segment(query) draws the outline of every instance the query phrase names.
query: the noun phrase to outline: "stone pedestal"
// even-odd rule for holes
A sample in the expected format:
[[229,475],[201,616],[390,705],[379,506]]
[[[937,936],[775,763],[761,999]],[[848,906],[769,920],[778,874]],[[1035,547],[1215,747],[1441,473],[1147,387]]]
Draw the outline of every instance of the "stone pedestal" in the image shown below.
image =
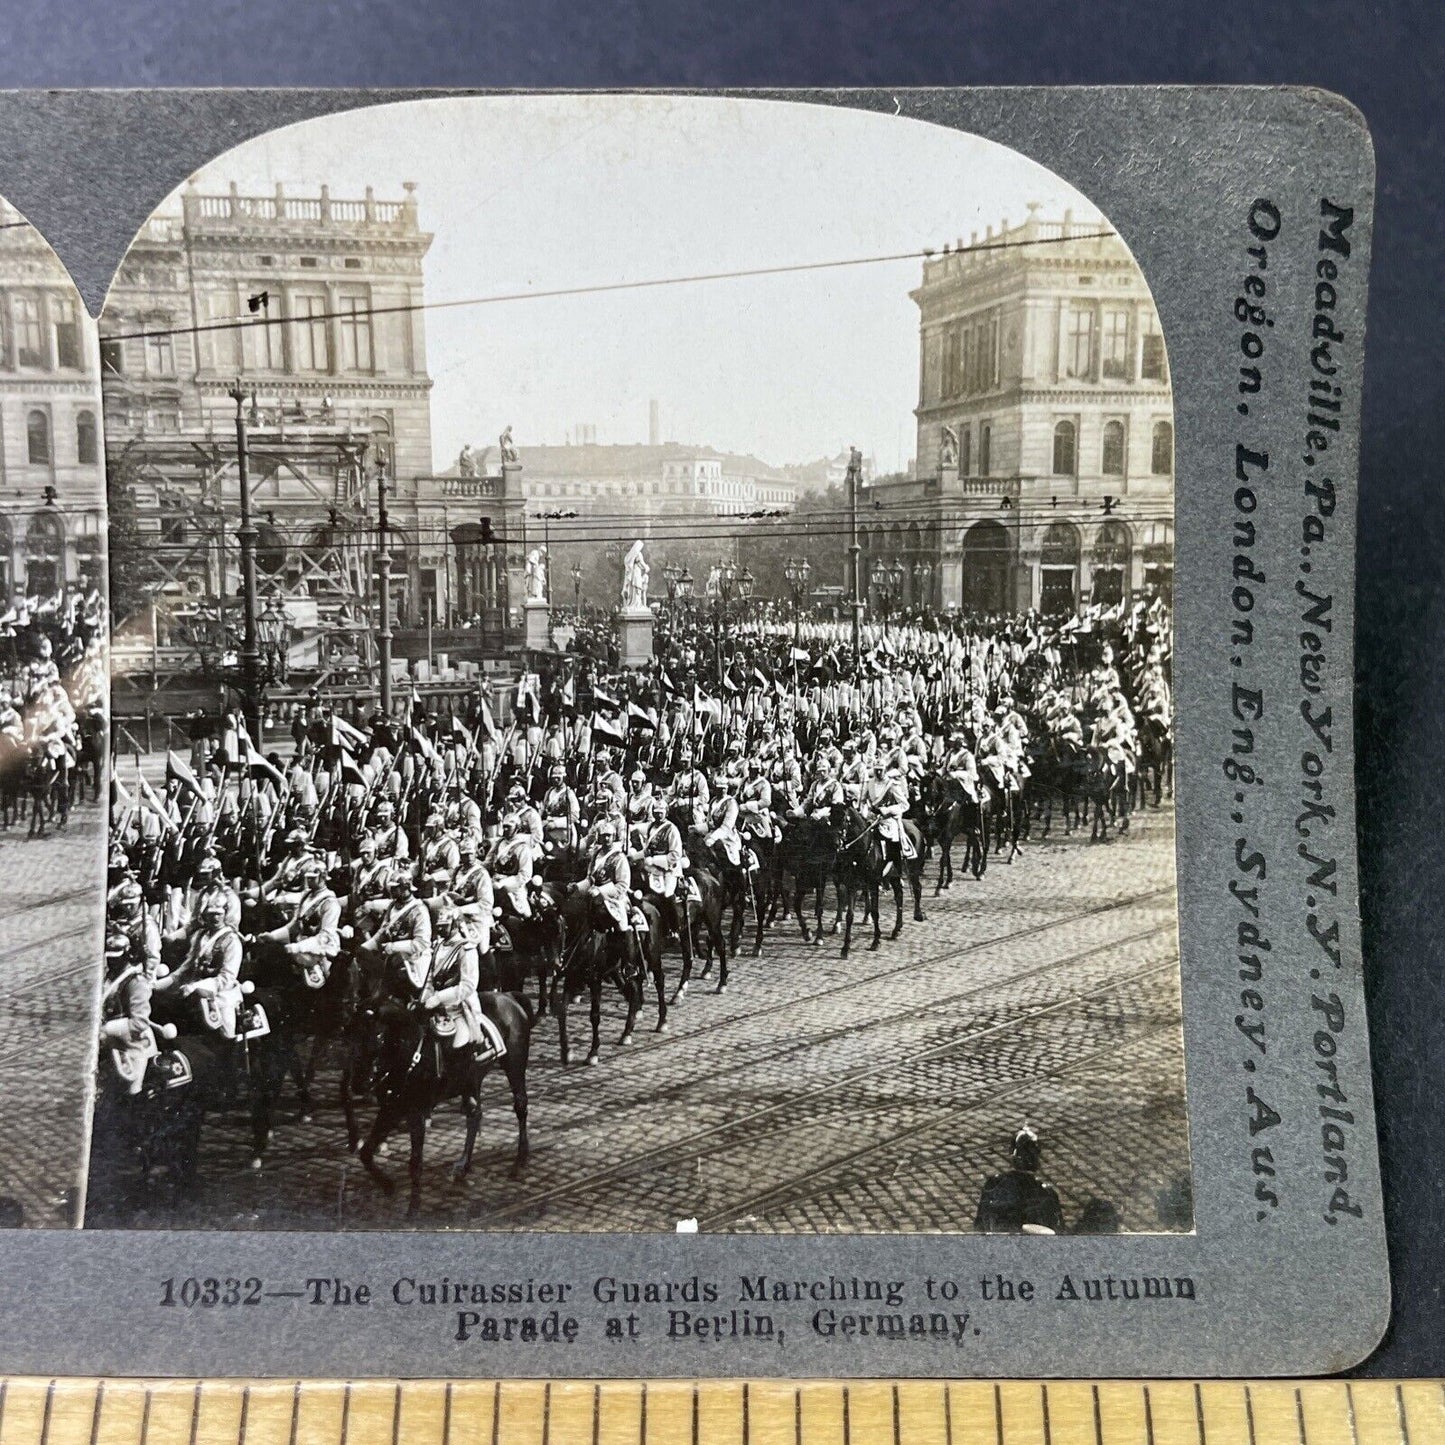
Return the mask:
[[649,607],[624,607],[619,614],[619,647],[621,664],[626,667],[641,667],[653,660],[653,627],[654,617]]
[[525,646],[530,650],[550,650],[552,646],[550,632],[550,605],[544,600],[528,598],[524,604],[525,628]]

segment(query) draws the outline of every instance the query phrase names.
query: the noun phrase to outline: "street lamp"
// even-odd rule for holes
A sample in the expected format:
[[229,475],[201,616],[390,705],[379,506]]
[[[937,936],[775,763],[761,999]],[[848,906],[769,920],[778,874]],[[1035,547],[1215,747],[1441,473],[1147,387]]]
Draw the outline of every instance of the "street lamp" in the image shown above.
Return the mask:
[[885,622],[889,616],[893,599],[898,595],[903,581],[904,571],[901,563],[888,564],[879,558],[874,565],[871,576],[871,581],[880,601],[880,608]]
[[808,580],[811,570],[807,557],[794,557],[790,556],[785,564],[784,575],[792,598],[794,614],[794,647],[798,646],[800,634],[801,609],[807,590]]
[[920,605],[923,610],[931,612],[932,600],[931,579],[934,565],[928,560],[917,560],[913,566],[914,592],[915,598],[921,599]]
[[289,640],[289,619],[279,596],[274,593],[269,597],[264,611],[258,620],[258,630],[265,660],[267,679],[284,685],[287,679]]
[[[712,608],[716,671],[719,691],[723,682],[722,642],[722,625],[739,578],[736,563],[730,560],[720,560],[718,564],[718,586]],[[747,573],[748,586],[751,587],[751,574]]]
[[584,573],[580,562],[574,562],[571,568],[571,574],[574,590],[574,613],[580,622],[580,592]]

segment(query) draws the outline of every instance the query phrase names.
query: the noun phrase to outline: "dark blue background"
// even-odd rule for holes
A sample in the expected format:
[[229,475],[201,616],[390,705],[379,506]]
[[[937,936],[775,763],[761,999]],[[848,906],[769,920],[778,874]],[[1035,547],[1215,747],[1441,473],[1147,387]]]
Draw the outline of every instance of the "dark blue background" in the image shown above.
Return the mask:
[[881,0],[748,4],[735,0],[606,0],[569,4],[556,0],[415,0],[407,5],[367,0],[179,0],[0,0],[0,86],[356,85],[475,86],[1143,84],[1147,82],[1313,84],[1341,92],[1363,110],[1375,135],[1379,180],[1370,309],[1359,551],[1358,728],[1366,953],[1396,1299],[1394,1325],[1369,1374],[1445,1374],[1445,1108],[1445,984],[1434,946],[1445,917],[1439,833],[1445,753],[1445,616],[1440,587],[1445,541],[1439,458],[1429,441],[1445,421],[1439,334],[1442,317],[1441,68],[1445,60],[1445,2],[1122,3],[1118,0],[957,1],[929,4]]

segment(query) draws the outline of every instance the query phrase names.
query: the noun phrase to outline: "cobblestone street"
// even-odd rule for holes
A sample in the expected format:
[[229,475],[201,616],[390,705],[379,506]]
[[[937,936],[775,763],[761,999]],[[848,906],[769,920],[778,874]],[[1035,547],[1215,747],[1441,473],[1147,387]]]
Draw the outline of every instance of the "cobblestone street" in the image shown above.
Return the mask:
[[[1172,813],[1136,813],[1131,835],[1096,847],[1083,837],[1029,843],[1011,867],[994,862],[982,882],[957,877],[951,890],[933,899],[930,862],[923,925],[907,922],[901,939],[839,959],[836,937],[809,949],[790,920],[771,931],[762,959],[739,958],[725,996],[697,984],[658,1036],[651,997],[629,1050],[616,1046],[623,1014],[615,992],[605,1000],[602,1064],[561,1066],[555,1022],[537,1025],[529,1074],[533,1155],[522,1180],[508,1178],[516,1130],[503,1080],[489,1079],[474,1171],[464,1184],[450,1179],[463,1131],[454,1104],[439,1112],[428,1135],[420,1228],[667,1231],[694,1217],[702,1230],[781,1232],[969,1230],[983,1177],[1006,1166],[1008,1140],[1026,1118],[1041,1132],[1044,1176],[1058,1187],[1070,1227],[1088,1206],[1128,1231],[1187,1227],[1189,1166],[1180,1017]],[[180,1203],[139,1197],[118,1181],[92,1179],[90,1223],[222,1228],[405,1227],[405,1188],[387,1198],[347,1152],[334,1070],[322,1069],[313,1122],[301,1124],[288,1091],[264,1168],[251,1171],[247,1121],[241,1112],[206,1119],[198,1196]],[[396,1138],[384,1163],[404,1187],[407,1142]],[[571,1008],[574,1060],[587,1022],[585,1001]],[[669,951],[670,989],[680,962]]]
[[27,1225],[56,1227],[70,1224],[81,1188],[101,960],[101,907],[104,867],[101,809],[89,804],[74,811],[68,826],[32,841],[21,824],[0,835],[0,1048],[0,1195],[19,1202]]

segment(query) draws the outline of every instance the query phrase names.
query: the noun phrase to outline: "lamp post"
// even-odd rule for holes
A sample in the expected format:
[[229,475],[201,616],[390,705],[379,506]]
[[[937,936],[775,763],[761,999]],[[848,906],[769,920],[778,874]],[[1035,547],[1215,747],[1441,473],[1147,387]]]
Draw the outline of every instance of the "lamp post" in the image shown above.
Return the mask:
[[583,571],[580,562],[574,562],[571,568],[571,574],[574,590],[574,614],[580,623],[580,593],[583,577]]
[[[251,514],[247,422],[244,407],[246,395],[239,378],[228,393],[236,405],[237,460],[240,498],[240,525],[237,532],[241,556],[243,615],[243,643],[240,656],[242,697],[247,727],[258,747],[262,745],[258,639],[257,630],[255,557],[257,533]],[[224,610],[224,565],[223,561],[222,605]]]
[[722,645],[722,624],[727,614],[738,575],[736,564],[731,560],[719,560],[718,589],[712,603],[716,674],[719,692],[722,688],[723,678]]
[[811,570],[807,557],[790,557],[785,564],[784,575],[792,598],[794,619],[794,647],[798,648],[800,637],[801,609],[806,593],[808,580]]
[[384,456],[378,456],[376,470],[378,513],[378,552],[377,564],[378,586],[378,641],[380,665],[380,708],[384,718],[390,721],[392,698],[391,685],[392,641],[393,637],[390,618],[390,582],[391,562],[388,533],[388,518],[386,500],[386,462]]
[[931,613],[932,609],[932,596],[931,581],[934,565],[928,560],[917,560],[913,565],[912,572],[914,584],[914,597],[920,600],[920,610]]
[[289,620],[279,596],[274,593],[268,598],[266,607],[258,621],[260,638],[265,650],[266,674],[268,679],[284,685],[287,679],[289,631]]
[[887,621],[891,613],[892,602],[900,594],[905,570],[899,561],[890,565],[880,559],[875,562],[871,576],[873,586],[879,597],[883,619]]
[[858,490],[861,483],[862,453],[857,447],[851,447],[846,477],[850,532],[849,559],[849,585],[851,600],[851,637],[855,666],[860,662],[861,646],[861,618],[864,608],[861,560],[861,545],[858,532]]

